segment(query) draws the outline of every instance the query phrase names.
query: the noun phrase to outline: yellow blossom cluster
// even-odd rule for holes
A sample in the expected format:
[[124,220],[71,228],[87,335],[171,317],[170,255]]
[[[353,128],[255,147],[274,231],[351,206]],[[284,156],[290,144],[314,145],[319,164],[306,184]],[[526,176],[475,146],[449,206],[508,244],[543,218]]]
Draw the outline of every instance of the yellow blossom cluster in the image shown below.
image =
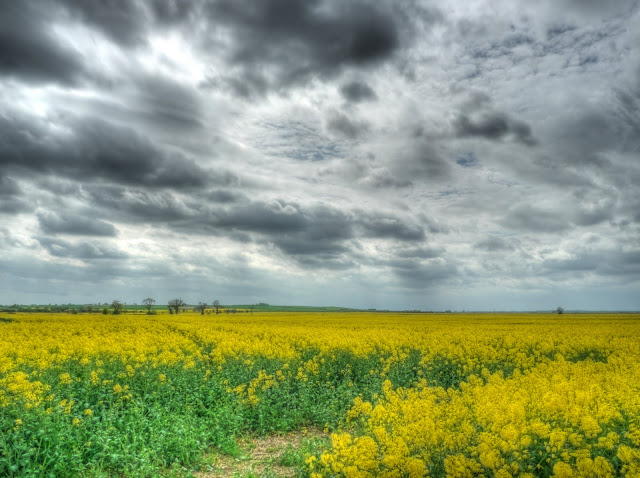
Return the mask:
[[0,376],[0,407],[7,406],[14,402],[22,403],[25,409],[31,409],[41,404],[50,387],[37,380],[32,379],[29,375],[21,371],[13,371]]
[[[455,389],[432,386],[423,378],[408,389],[396,388],[387,380],[383,387],[383,397],[374,404],[357,397],[346,417],[363,430],[356,439],[346,432],[332,436],[332,451],[324,453],[312,467],[316,474],[327,476],[366,477],[427,476],[429,471],[444,466],[446,476],[457,477],[491,476],[502,477],[523,476],[587,477],[640,476],[640,452],[638,437],[638,424],[640,420],[640,346],[638,322],[629,320],[618,322],[612,317],[578,329],[578,318],[559,320],[553,331],[524,334],[521,330],[503,329],[503,341],[491,340],[478,328],[466,337],[453,337],[447,356],[464,364],[467,370],[477,370],[476,363],[499,361],[515,366],[507,377],[502,370],[493,373],[484,367],[478,375],[470,374]],[[366,437],[367,450],[375,450],[375,464],[361,446]],[[572,323],[576,327],[572,336],[567,330]],[[488,323],[488,329],[495,330],[497,322]],[[616,459],[624,465],[615,471]]]

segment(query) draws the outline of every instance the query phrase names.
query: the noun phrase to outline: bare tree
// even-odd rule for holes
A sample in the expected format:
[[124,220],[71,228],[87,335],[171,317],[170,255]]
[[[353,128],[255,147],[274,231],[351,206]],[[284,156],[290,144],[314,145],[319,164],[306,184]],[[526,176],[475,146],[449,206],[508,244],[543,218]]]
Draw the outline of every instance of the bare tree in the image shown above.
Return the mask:
[[173,299],[168,302],[168,306],[171,311],[172,308],[177,315],[179,312],[180,307],[184,306],[187,304],[180,298],[175,298],[177,299]]
[[199,302],[197,306],[195,308],[201,312],[201,315],[205,315],[204,314],[205,309],[208,307],[208,304],[203,302]]
[[216,314],[220,313],[219,312],[220,305],[220,301],[216,299],[217,300],[214,300],[212,305],[215,309],[216,310]]
[[151,311],[153,306],[156,302],[156,300],[152,298],[146,298],[142,300],[142,302],[147,309],[147,314],[151,314],[152,313]]
[[123,304],[118,300],[113,300],[111,306],[114,315],[120,314],[123,308]]

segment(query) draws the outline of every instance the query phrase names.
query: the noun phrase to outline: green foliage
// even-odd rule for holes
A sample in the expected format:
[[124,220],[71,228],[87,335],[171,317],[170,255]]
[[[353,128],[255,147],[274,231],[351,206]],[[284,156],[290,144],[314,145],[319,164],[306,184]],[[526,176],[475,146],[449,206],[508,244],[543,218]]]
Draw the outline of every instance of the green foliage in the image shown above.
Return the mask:
[[420,351],[414,349],[409,352],[407,358],[394,364],[390,369],[388,375],[389,379],[395,387],[409,387],[415,383],[420,377],[419,369],[421,369],[420,365],[422,357]]
[[430,385],[443,387],[444,388],[458,388],[461,382],[466,378],[462,368],[461,364],[450,358],[438,356],[433,359],[426,367],[425,373],[427,381]]
[[608,353],[602,350],[595,347],[591,347],[578,350],[573,354],[568,356],[567,360],[571,362],[578,362],[582,361],[589,360],[596,362],[607,363],[608,361]]

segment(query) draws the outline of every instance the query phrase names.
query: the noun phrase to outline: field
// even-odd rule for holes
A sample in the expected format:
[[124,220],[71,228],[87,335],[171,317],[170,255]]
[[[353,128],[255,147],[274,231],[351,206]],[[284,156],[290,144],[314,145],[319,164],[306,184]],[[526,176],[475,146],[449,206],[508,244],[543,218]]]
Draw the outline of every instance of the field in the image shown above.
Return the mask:
[[[280,462],[291,476],[400,477],[544,476],[571,477],[640,476],[640,315],[439,314],[270,312],[202,315],[191,312],[175,315],[27,314],[4,314],[0,319],[0,476],[234,476],[218,466],[230,458],[241,460],[243,443],[263,437],[277,437],[292,432],[311,438],[294,441]],[[255,471],[236,469],[236,476],[255,476]],[[273,477],[275,467],[260,472]]]

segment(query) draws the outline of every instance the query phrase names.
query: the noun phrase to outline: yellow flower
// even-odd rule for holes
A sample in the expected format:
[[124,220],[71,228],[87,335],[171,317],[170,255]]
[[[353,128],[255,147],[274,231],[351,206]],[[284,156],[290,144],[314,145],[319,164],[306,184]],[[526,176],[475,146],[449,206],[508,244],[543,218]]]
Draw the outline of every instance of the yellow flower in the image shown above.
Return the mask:
[[420,478],[425,476],[426,468],[425,462],[417,458],[409,458],[405,465],[406,470],[410,478]]
[[554,465],[553,470],[553,478],[572,478],[575,476],[571,467],[569,464],[563,462],[559,462]]
[[624,463],[631,463],[637,460],[640,460],[640,451],[632,448],[626,445],[622,445],[618,448],[617,457]]
[[594,469],[596,477],[601,478],[609,478],[613,477],[614,468],[604,457],[599,456],[594,459]]
[[14,425],[13,430],[16,431],[18,430],[23,423],[24,422],[20,419],[16,419],[15,421],[14,419]]

